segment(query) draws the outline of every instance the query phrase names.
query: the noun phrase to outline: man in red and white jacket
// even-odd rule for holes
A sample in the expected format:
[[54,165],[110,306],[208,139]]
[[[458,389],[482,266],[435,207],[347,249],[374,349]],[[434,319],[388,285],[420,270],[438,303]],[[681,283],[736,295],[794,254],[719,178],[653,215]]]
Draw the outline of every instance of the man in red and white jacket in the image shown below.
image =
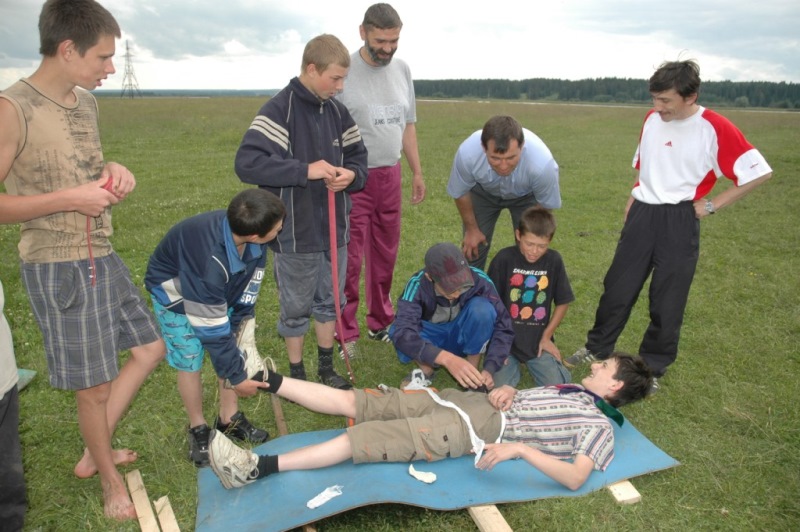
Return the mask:
[[[604,292],[599,303],[593,328],[588,332],[586,345],[565,361],[571,365],[607,358],[614,348],[646,279],[652,273],[650,292],[650,322],[638,351],[656,377],[661,377],[677,357],[679,337],[685,309],[699,254],[700,220],[735,202],[771,177],[772,170],[764,158],[729,120],[697,104],[700,83],[699,67],[695,61],[664,62],[648,81],[654,105],[645,118],[633,164],[637,172],[636,180],[625,210],[625,222],[614,258],[604,280]],[[722,175],[731,180],[736,185],[710,199],[707,195]],[[656,379],[650,392],[659,390]]]

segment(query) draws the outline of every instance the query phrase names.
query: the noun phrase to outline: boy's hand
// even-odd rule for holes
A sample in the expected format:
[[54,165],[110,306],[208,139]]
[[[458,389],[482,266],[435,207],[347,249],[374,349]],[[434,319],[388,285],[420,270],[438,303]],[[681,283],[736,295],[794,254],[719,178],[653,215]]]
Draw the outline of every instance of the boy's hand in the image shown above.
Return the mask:
[[443,350],[436,358],[436,363],[445,367],[461,386],[468,388],[475,389],[484,384],[484,379],[482,374],[471,363],[464,359],[449,352]]
[[64,190],[65,197],[69,198],[69,203],[72,207],[70,210],[79,212],[81,214],[90,217],[95,217],[100,216],[107,207],[119,203],[120,199],[102,186],[106,183],[101,177],[101,180],[95,181]]
[[267,391],[269,387],[268,383],[261,381],[247,379],[232,387],[238,397],[249,397],[255,395],[260,390]]
[[355,179],[355,173],[347,168],[337,167],[336,170],[336,174],[335,178],[326,181],[326,187],[334,192],[338,192],[348,187]]
[[510,407],[517,390],[507,385],[503,385],[490,391],[488,395],[488,399],[491,405],[498,410],[503,411],[507,411]]
[[307,178],[310,180],[316,180],[323,179],[328,180],[336,178],[337,174],[337,168],[324,160],[320,160],[308,165],[308,173]]
[[543,352],[547,352],[551,354],[560,362],[562,361],[562,357],[560,351],[555,344],[551,340],[547,339],[542,339],[539,344],[539,348],[538,350],[537,357],[541,356]]
[[109,162],[104,168],[101,174],[100,181],[101,185],[116,196],[120,200],[124,199],[135,188],[136,184],[134,176],[127,168],[120,164],[113,162]]
[[484,369],[481,373],[483,380],[483,384],[487,391],[492,390],[494,387],[493,375]]
[[484,449],[484,453],[476,465],[478,469],[489,471],[496,465],[506,460],[519,458],[521,454],[519,450],[519,445],[524,445],[519,443],[487,443]]

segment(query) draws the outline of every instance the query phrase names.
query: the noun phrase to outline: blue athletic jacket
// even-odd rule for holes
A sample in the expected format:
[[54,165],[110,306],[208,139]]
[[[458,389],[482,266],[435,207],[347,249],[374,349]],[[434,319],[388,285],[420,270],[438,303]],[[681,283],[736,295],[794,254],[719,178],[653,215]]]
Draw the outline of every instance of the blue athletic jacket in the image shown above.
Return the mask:
[[[432,366],[441,349],[423,339],[420,335],[422,328],[422,321],[430,321],[438,305],[442,307],[453,306],[447,299],[436,294],[433,282],[426,277],[424,269],[411,276],[398,302],[392,337],[396,349],[410,357]],[[493,374],[501,368],[510,352],[514,336],[511,318],[493,283],[482,270],[471,267],[474,285],[455,301],[462,307],[473,297],[484,297],[492,303],[497,313],[494,331],[486,350],[483,369]]]
[[219,210],[200,214],[182,221],[169,230],[150,257],[145,277],[145,287],[161,305],[178,314],[185,314],[197,337],[208,352],[217,375],[228,379],[235,385],[245,380],[243,357],[236,345],[235,332],[243,318],[254,315],[254,307],[263,280],[267,257],[267,245],[247,244],[243,256],[239,257],[225,211]]
[[285,205],[287,213],[280,234],[270,245],[275,252],[305,253],[329,250],[328,191],[323,180],[308,180],[308,165],[319,160],[355,171],[355,179],[346,189],[335,194],[335,202],[337,229],[337,248],[349,242],[349,215],[351,203],[348,193],[364,189],[367,177],[367,152],[358,127],[345,106],[334,98],[322,101],[294,77],[287,86],[263,105],[244,136],[235,158],[235,171],[242,182],[257,185],[279,196]]

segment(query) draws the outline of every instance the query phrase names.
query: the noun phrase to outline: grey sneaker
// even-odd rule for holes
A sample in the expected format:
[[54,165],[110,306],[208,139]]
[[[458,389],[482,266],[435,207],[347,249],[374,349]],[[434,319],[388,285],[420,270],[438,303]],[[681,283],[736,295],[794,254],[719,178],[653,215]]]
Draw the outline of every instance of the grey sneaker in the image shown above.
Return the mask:
[[651,396],[658,392],[660,389],[660,384],[657,377],[653,377],[652,382],[647,392],[647,397]]
[[354,339],[353,341],[349,341],[339,345],[339,355],[342,360],[346,359],[345,358],[344,348],[346,348],[348,356],[350,360],[360,357],[360,353],[357,347],[356,341]]
[[209,459],[211,468],[220,480],[223,486],[227,489],[242,487],[255,481],[258,477],[258,455],[250,451],[237,446],[221,432],[215,430],[211,432],[209,451]]
[[573,368],[579,365],[595,362],[599,360],[596,354],[584,347],[582,347],[569,357],[563,360],[564,365],[569,368]]
[[375,331],[371,330],[368,331],[368,335],[369,339],[387,343],[391,343],[391,339],[387,327],[383,328]]
[[189,459],[193,462],[196,467],[201,468],[209,465],[209,445],[210,429],[206,423],[188,429]]

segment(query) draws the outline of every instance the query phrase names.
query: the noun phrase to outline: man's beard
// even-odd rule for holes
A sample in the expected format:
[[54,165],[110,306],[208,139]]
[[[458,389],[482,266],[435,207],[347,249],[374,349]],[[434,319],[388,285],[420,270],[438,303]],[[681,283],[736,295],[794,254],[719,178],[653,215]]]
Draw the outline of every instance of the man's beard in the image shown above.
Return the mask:
[[375,63],[381,66],[385,66],[390,63],[396,50],[395,48],[387,57],[382,57],[378,55],[379,51],[371,47],[368,42],[365,41],[364,46],[371,60]]

